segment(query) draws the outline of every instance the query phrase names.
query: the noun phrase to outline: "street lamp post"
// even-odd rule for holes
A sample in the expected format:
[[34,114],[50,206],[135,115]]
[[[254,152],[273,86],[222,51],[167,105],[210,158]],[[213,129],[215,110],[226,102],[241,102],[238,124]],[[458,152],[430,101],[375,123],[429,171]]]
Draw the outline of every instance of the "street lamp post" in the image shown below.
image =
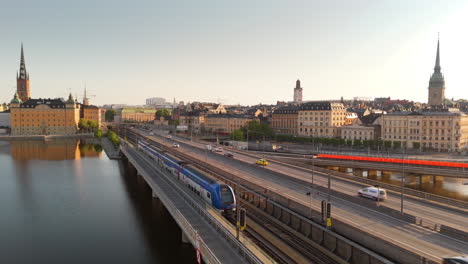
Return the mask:
[[246,149],[248,152],[249,148],[249,131],[247,127],[247,131],[245,132],[247,132],[246,139],[247,145],[247,149]]
[[402,215],[404,212],[404,187],[405,177],[405,173],[404,168],[405,170],[404,161],[404,154],[403,154],[402,171],[402,175],[400,183],[401,187],[401,200],[400,211]]
[[331,194],[331,173],[327,173],[328,175],[328,202],[330,202]]

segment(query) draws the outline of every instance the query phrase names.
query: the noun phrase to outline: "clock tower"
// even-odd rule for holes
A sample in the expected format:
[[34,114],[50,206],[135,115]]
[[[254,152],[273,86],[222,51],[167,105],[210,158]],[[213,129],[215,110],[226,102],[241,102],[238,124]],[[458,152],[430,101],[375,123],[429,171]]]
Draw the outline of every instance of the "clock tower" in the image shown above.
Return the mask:
[[21,53],[20,66],[19,75],[17,72],[17,92],[20,99],[24,102],[30,99],[31,98],[30,94],[30,90],[29,75],[26,70],[24,55],[23,48],[23,44],[21,44]]
[[436,60],[433,74],[432,75],[429,82],[428,93],[428,105],[431,106],[440,106],[444,104],[445,98],[445,82],[443,74],[441,72],[440,60],[439,45],[439,41],[438,39],[437,47]]

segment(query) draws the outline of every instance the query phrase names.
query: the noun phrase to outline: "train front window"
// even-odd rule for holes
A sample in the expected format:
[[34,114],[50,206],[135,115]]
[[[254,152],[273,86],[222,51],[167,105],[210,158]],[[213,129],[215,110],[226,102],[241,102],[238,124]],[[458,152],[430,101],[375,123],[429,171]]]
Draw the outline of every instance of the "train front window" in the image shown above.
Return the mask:
[[228,205],[234,203],[233,194],[228,186],[224,185],[222,185],[220,186],[221,194],[221,201],[224,205]]

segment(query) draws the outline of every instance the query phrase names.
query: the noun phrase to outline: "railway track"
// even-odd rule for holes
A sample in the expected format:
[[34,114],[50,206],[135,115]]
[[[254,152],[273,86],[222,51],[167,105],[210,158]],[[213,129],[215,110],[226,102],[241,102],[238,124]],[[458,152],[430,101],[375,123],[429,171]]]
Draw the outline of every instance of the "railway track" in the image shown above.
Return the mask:
[[[320,250],[318,245],[315,247],[311,245],[312,241],[308,241],[302,238],[280,222],[264,212],[241,197],[238,197],[241,206],[246,209],[249,221],[254,221],[257,225],[261,226],[271,234],[275,236],[292,248],[311,263],[325,264],[346,263],[344,262],[339,262],[329,256],[324,251]],[[261,248],[278,263],[282,263],[286,264],[293,263],[298,263],[271,243],[260,234],[248,226],[244,232],[255,244]],[[158,142],[150,141],[150,144],[155,146],[169,153],[189,162],[193,165],[200,169],[229,184],[235,189],[236,183],[231,179],[227,179],[215,172],[208,169],[193,158],[186,154],[175,150]],[[226,218],[235,226],[236,221],[235,217],[231,215]],[[135,136],[131,141],[136,142]]]

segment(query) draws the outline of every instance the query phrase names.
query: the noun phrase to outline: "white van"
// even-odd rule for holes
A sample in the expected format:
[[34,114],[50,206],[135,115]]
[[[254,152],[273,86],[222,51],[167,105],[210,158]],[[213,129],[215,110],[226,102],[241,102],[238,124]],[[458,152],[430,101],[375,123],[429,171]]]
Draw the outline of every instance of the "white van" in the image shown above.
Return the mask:
[[[376,187],[368,187],[358,191],[358,195],[361,197],[365,197],[370,198],[374,200],[380,200],[382,201],[387,199],[387,194],[385,189]],[[380,195],[379,193],[380,191]]]

